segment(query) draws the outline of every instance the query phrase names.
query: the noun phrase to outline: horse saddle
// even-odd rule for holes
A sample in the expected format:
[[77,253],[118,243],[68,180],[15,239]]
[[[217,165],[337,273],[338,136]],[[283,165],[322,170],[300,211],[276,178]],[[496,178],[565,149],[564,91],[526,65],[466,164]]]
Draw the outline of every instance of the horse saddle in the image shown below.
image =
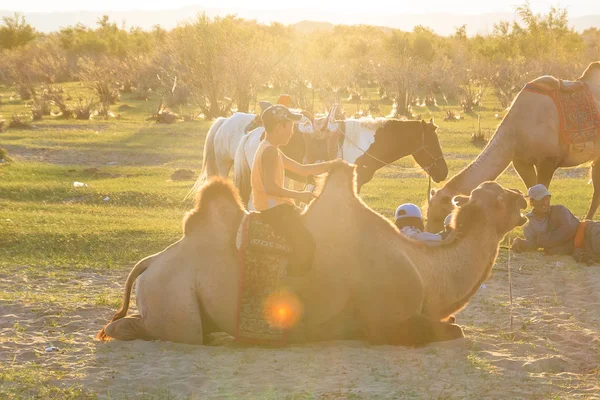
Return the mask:
[[573,93],[578,92],[585,89],[586,85],[585,82],[579,81],[574,81],[560,80],[552,76],[542,76],[530,82],[529,84],[534,86],[538,90],[550,92],[551,91],[559,91],[565,93]]

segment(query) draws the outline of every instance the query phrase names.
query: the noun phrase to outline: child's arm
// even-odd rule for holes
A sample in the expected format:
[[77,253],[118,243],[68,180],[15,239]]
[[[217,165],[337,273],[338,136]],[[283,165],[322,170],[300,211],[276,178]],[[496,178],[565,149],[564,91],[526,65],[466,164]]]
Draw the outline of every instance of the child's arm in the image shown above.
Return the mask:
[[278,150],[274,147],[269,147],[264,150],[262,157],[263,184],[266,192],[270,195],[285,198],[295,199],[307,204],[315,197],[311,192],[300,192],[286,189],[277,184],[275,177],[276,166],[278,161],[277,157],[279,157]]
[[334,161],[329,161],[320,163],[310,164],[301,164],[289,158],[284,154],[282,154],[283,164],[285,169],[298,175],[303,176],[311,176],[316,175],[327,172],[331,167]]

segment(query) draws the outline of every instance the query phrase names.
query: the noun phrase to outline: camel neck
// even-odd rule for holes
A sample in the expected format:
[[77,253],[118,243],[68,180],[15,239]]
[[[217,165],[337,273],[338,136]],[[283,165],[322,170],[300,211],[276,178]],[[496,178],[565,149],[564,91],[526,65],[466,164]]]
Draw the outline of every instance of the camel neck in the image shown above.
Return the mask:
[[514,140],[510,136],[508,124],[505,119],[500,125],[491,140],[478,157],[463,170],[450,180],[444,187],[449,189],[456,194],[468,194],[480,184],[486,181],[493,180],[501,174],[508,166],[512,160]]
[[418,266],[420,272],[427,287],[426,301],[423,308],[424,313],[435,318],[444,318],[462,309],[489,275],[498,251],[499,237],[493,228],[486,227],[485,221],[480,221],[478,226],[474,227],[458,242],[454,244],[437,248],[429,248],[423,263]]

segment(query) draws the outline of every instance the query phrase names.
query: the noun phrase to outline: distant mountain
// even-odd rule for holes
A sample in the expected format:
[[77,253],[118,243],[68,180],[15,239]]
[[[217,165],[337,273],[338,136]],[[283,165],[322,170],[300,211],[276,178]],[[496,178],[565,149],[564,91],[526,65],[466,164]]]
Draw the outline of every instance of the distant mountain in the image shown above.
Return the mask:
[[[81,23],[88,26],[94,26],[98,18],[106,13],[111,20],[131,26],[138,26],[144,29],[150,29],[157,24],[166,29],[174,28],[178,23],[194,18],[198,13],[205,12],[210,16],[233,14],[246,19],[251,19],[266,23],[275,21],[294,26],[301,32],[324,31],[332,30],[334,24],[363,24],[394,28],[410,32],[417,24],[429,27],[439,34],[444,35],[452,34],[459,27],[466,24],[468,35],[491,33],[494,23],[504,20],[513,21],[517,16],[513,13],[492,13],[477,15],[441,13],[413,14],[392,14],[381,12],[351,14],[343,12],[329,13],[312,9],[262,10],[204,8],[200,6],[190,6],[177,9],[154,11],[142,11],[138,10],[97,12],[90,11],[45,13],[23,13],[29,23],[42,32],[56,31],[62,27]],[[600,27],[600,15],[570,18],[570,24],[579,32],[591,27]],[[0,11],[0,17],[12,16],[15,11]]]

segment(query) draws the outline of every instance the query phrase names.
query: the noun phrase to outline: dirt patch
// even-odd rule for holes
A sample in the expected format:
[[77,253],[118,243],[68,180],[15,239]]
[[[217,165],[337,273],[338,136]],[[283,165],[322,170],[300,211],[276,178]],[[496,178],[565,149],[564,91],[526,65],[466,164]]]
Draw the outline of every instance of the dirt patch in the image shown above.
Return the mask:
[[[10,368],[26,368],[34,363],[61,373],[63,377],[56,385],[79,385],[103,398],[157,393],[196,398],[246,398],[291,396],[295,398],[550,398],[558,396],[573,398],[594,398],[600,395],[600,268],[577,265],[570,258],[535,255],[516,255],[512,260],[513,302],[513,328],[510,324],[511,309],[508,294],[507,262],[500,260],[491,277],[458,317],[458,323],[465,328],[466,339],[431,345],[416,349],[388,346],[373,346],[357,341],[324,342],[283,348],[245,347],[229,344],[218,346],[193,346],[164,342],[120,342],[100,343],[93,340],[95,334],[119,306],[127,270],[117,273],[84,272],[30,276],[16,272],[0,275],[0,361]],[[59,351],[45,351],[51,346],[59,347]],[[228,343],[222,338],[215,343]]]

